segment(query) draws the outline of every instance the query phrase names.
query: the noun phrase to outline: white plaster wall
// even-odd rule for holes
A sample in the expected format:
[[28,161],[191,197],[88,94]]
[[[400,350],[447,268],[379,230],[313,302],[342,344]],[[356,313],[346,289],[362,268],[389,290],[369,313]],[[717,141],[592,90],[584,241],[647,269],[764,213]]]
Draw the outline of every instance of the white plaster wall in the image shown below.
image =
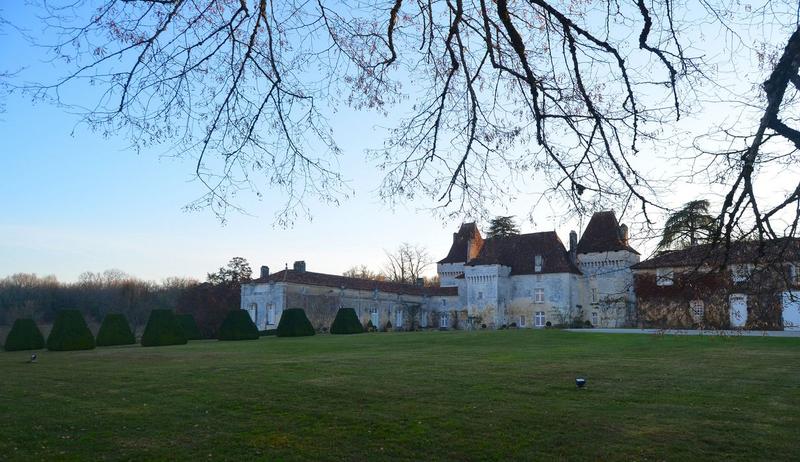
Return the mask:
[[[285,283],[252,283],[250,284],[243,284],[241,288],[241,303],[240,308],[247,311],[254,302],[257,308],[254,321],[260,330],[270,329],[276,327],[285,306]],[[275,310],[274,323],[267,325],[267,308],[271,303]]]
[[484,316],[484,322],[489,323],[501,324],[503,321],[505,305],[508,299],[510,286],[508,280],[511,268],[500,265],[482,265],[465,267],[465,288],[466,298],[464,306],[470,316]]
[[[510,277],[511,293],[511,298],[508,305],[504,323],[519,322],[519,316],[524,315],[526,319],[526,327],[530,328],[535,327],[534,313],[541,311],[545,312],[545,320],[555,324],[562,322],[559,313],[567,310],[574,305],[574,296],[577,292],[574,286],[578,283],[578,278],[569,273],[549,273],[545,274],[516,275]],[[544,302],[535,301],[536,289],[544,289]]]
[[464,274],[464,263],[445,263],[443,264],[437,264],[437,273],[439,277],[441,287],[457,287],[460,280],[457,277]]
[[[241,309],[247,310],[254,302],[257,306],[257,314],[254,320],[260,330],[271,329],[276,327],[286,306],[287,294],[292,293],[296,299],[298,295],[308,297],[309,303],[313,305],[313,297],[334,295],[340,307],[354,308],[361,319],[365,322],[370,318],[370,309],[378,309],[380,326],[389,321],[395,324],[397,311],[404,311],[404,325],[410,325],[411,320],[404,304],[417,303],[421,307],[419,315],[429,317],[431,313],[458,310],[464,305],[459,302],[459,296],[438,296],[406,295],[376,291],[341,289],[280,282],[276,283],[254,283],[241,285]],[[266,325],[267,308],[271,302],[275,309],[274,324]]]
[[[599,327],[621,327],[629,323],[629,309],[635,302],[635,295],[633,289],[633,271],[629,268],[640,260],[640,256],[628,251],[614,251],[583,254],[577,254],[578,265],[585,277],[585,288],[583,297],[584,318],[592,321],[592,313],[597,313]],[[596,299],[592,299],[593,288],[596,290]]]

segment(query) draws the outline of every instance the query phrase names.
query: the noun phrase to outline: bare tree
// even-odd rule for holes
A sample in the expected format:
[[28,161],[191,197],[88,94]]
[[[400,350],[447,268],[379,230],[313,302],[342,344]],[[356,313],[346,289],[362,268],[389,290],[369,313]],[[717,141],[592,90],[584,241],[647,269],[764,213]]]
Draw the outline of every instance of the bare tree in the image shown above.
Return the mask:
[[361,279],[376,280],[384,280],[386,279],[385,275],[384,275],[379,272],[375,272],[370,269],[365,265],[360,265],[354,266],[342,273],[343,276],[348,277]]
[[[762,5],[742,8],[732,4],[709,8],[729,32],[732,41],[739,42],[742,49],[754,49],[762,70],[768,75],[765,81],[755,87],[755,95],[731,96],[736,111],[740,113],[733,123],[698,139],[695,144],[698,152],[691,160],[696,167],[692,178],[711,185],[720,184],[724,187],[723,196],[707,241],[713,244],[710,248],[730,250],[732,242],[743,239],[761,241],[761,252],[765,264],[769,258],[780,264],[780,252],[765,252],[767,241],[783,237],[797,237],[800,214],[800,149],[800,112],[797,104],[800,93],[800,39],[799,14],[796,2],[767,2]],[[746,43],[736,31],[737,22],[769,31],[771,40],[756,44]],[[775,184],[789,185],[776,191]],[[722,268],[727,262],[727,258],[719,262]],[[784,240],[784,245],[791,246],[791,240]]]
[[[289,224],[311,199],[335,203],[350,194],[336,163],[340,151],[327,120],[342,106],[408,115],[393,126],[382,148],[371,153],[385,175],[380,195],[390,202],[420,195],[433,200],[443,213],[484,212],[491,200],[514,195],[517,185],[534,177],[555,198],[571,201],[579,211],[598,203],[635,204],[644,212],[655,200],[647,180],[634,165],[642,142],[653,136],[662,122],[681,117],[681,87],[692,83],[697,62],[685,54],[680,35],[685,26],[675,18],[688,3],[680,0],[636,1],[626,4],[603,1],[527,0],[518,2],[475,0],[360,2],[237,0],[104,0],[95,7],[85,0],[42,1],[47,32],[58,37],[49,49],[71,69],[54,81],[27,86],[32,96],[83,109],[86,123],[105,134],[126,133],[135,147],[171,143],[176,154],[195,158],[195,173],[208,192],[189,207],[210,207],[223,218],[238,190],[252,190],[257,196],[277,188],[286,200],[278,215],[278,223]],[[64,100],[67,88],[84,82],[98,87],[101,96],[89,105]]]
[[415,284],[422,276],[423,271],[431,264],[431,259],[427,251],[424,247],[407,243],[402,243],[393,253],[386,251],[387,262],[384,268],[384,273],[389,281],[411,284]]

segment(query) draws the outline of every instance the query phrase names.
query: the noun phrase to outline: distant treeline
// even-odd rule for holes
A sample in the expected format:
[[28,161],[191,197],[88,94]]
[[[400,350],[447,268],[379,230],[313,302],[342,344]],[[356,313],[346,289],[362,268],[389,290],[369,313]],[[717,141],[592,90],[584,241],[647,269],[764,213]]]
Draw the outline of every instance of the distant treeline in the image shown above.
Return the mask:
[[18,318],[32,318],[42,324],[51,323],[60,309],[76,309],[81,311],[88,321],[100,323],[107,313],[119,313],[124,314],[137,335],[141,332],[152,309],[170,309],[180,313],[193,313],[204,337],[215,338],[217,327],[230,309],[239,309],[240,283],[249,279],[251,272],[246,260],[237,257],[215,273],[209,273],[207,283],[185,278],[168,278],[160,282],[142,280],[118,270],[109,270],[99,273],[88,272],[81,274],[77,282],[70,283],[58,281],[55,276],[39,276],[35,274],[19,273],[0,279],[0,326],[9,326]]

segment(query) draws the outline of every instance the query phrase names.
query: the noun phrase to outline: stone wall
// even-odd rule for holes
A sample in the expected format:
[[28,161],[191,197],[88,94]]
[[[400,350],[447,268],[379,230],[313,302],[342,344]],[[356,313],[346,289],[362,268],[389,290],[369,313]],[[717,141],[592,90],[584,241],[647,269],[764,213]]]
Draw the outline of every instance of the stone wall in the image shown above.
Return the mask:
[[[747,318],[744,329],[782,329],[782,309],[781,296],[787,285],[780,269],[764,269],[755,273],[749,280],[742,282],[734,282],[729,271],[714,271],[707,269],[679,268],[675,270],[672,285],[657,285],[655,270],[638,270],[635,275],[634,282],[637,299],[637,311],[641,327],[666,328],[691,328],[724,329],[731,328],[730,315],[731,296],[737,294],[745,295],[747,299]],[[703,302],[704,315],[700,318],[693,316],[690,302]]]
[[[377,311],[377,329],[384,329],[390,322],[393,330],[409,330],[419,328],[423,317],[430,322],[432,312],[453,310],[459,305],[457,296],[439,296],[433,297],[414,295],[406,295],[374,291],[356,290],[278,282],[278,283],[243,284],[241,308],[246,309],[256,305],[255,315],[251,314],[260,329],[275,328],[284,309],[289,308],[302,308],[317,331],[327,331],[334,319],[339,307],[353,308],[364,326],[372,319],[373,310]],[[274,324],[265,324],[265,314],[271,305],[275,308]],[[398,310],[401,314],[402,325],[397,326]]]

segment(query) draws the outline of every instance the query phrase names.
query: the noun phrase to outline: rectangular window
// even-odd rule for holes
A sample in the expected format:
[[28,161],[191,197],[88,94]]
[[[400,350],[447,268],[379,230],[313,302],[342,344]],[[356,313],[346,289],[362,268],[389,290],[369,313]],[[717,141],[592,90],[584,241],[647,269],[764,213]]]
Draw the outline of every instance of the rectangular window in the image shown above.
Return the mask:
[[534,290],[534,303],[544,303],[545,301],[544,289],[542,288],[537,288],[535,289]]
[[535,264],[534,271],[536,272],[540,272],[542,271],[542,267],[543,259],[541,255],[535,255]]
[[379,328],[380,324],[380,320],[379,313],[377,308],[371,308],[370,311],[370,320],[374,328]]
[[446,306],[446,299],[442,299],[441,302],[441,306],[444,307]]
[[673,285],[674,281],[674,272],[673,268],[656,268],[656,281],[657,285],[662,286],[666,286]]
[[598,293],[597,288],[592,288],[591,291],[591,302],[594,303],[598,303]]
[[790,284],[796,284],[800,283],[800,276],[798,273],[798,269],[796,264],[791,263],[787,265],[787,276]]
[[275,310],[274,305],[270,304],[268,308],[267,315],[267,324],[272,325],[276,324],[275,323]]
[[592,326],[596,327],[597,326],[599,325],[599,316],[597,312],[592,312],[591,316],[591,320]]
[[733,283],[740,283],[748,281],[752,275],[753,269],[753,264],[739,264],[735,265],[730,265],[730,270]]
[[704,302],[701,300],[693,300],[689,302],[690,313],[694,321],[698,322],[704,319]]
[[744,327],[748,318],[747,295],[743,294],[731,294],[729,298],[730,322],[730,326],[734,328],[740,327]]
[[449,326],[449,314],[445,312],[444,312],[440,314],[440,328],[448,328]]
[[403,311],[398,309],[396,312],[396,316],[395,325],[394,327],[402,327],[403,325]]
[[538,327],[544,327],[546,322],[545,319],[545,313],[542,311],[540,311],[535,313],[535,326]]
[[526,320],[524,315],[521,315],[519,319],[519,327],[525,327],[525,324]]
[[428,326],[428,317],[426,312],[420,312],[420,327],[425,328]]
[[480,300],[484,299],[483,298],[483,292],[481,291],[479,291],[477,295],[477,299]]

